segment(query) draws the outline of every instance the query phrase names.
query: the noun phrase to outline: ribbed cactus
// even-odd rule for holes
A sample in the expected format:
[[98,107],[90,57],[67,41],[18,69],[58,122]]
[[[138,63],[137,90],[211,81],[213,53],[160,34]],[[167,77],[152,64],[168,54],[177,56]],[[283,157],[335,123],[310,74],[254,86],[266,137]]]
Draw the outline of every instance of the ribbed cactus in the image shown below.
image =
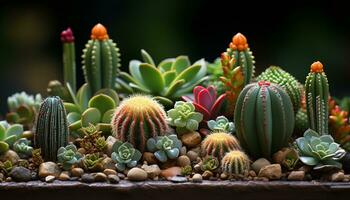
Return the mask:
[[45,160],[55,161],[57,157],[57,151],[60,147],[68,145],[68,138],[69,134],[68,130],[68,126],[66,118],[66,112],[63,103],[59,97],[47,97],[41,105],[39,111],[36,122],[34,140],[36,148],[41,148],[42,155]]
[[271,66],[268,68],[257,77],[258,82],[259,81],[270,81],[268,82],[274,83],[282,87],[287,93],[291,99],[295,114],[299,110],[301,102],[301,92],[302,94],[301,88],[301,84],[290,74],[279,67],[277,66]]
[[250,83],[254,75],[254,67],[255,69],[254,63],[255,65],[254,57],[248,46],[247,40],[245,36],[241,33],[237,33],[232,39],[232,41],[229,45],[229,47],[226,52],[231,57],[235,59],[234,68],[238,66],[240,66],[244,76],[244,85],[246,85]]
[[328,106],[329,90],[328,81],[326,75],[323,70],[323,66],[321,62],[317,61],[311,65],[310,72],[306,78],[305,87],[306,107],[309,125],[309,127],[318,133],[318,134],[323,135],[329,134],[328,131]]
[[230,134],[225,132],[216,132],[209,134],[202,142],[201,147],[204,154],[208,156],[213,156],[219,159],[219,160],[223,158],[226,153],[233,150],[240,150],[241,148],[236,138]]
[[72,30],[68,27],[67,29],[61,32],[61,41],[63,44],[63,55],[64,75],[64,82],[66,85],[68,82],[74,92],[76,92],[76,74],[75,49],[75,45],[74,41],[75,39]]
[[168,125],[166,121],[166,114],[163,108],[159,103],[148,96],[139,95],[135,95],[123,100],[116,110],[114,114],[111,122],[112,128],[113,133],[117,139],[122,141],[131,143],[134,147],[138,149],[142,152],[146,149],[146,144],[148,139],[160,135],[164,135],[168,130]]
[[228,175],[241,175],[249,171],[250,165],[250,161],[248,157],[244,152],[237,150],[233,151],[232,151],[226,154],[222,160],[221,163],[222,172]]
[[241,143],[242,146],[255,158],[265,157],[266,158],[270,158],[272,154],[288,144],[288,140],[293,132],[294,124],[294,115],[292,103],[288,95],[280,86],[263,81],[247,85],[239,95],[234,116],[236,128],[237,137]]
[[119,50],[113,40],[109,39],[106,28],[102,24],[98,24],[93,27],[91,34],[91,40],[88,41],[82,55],[83,61],[82,60],[84,74],[85,76],[85,81],[89,84],[92,94],[103,88],[114,88],[117,74],[120,66],[120,55]]

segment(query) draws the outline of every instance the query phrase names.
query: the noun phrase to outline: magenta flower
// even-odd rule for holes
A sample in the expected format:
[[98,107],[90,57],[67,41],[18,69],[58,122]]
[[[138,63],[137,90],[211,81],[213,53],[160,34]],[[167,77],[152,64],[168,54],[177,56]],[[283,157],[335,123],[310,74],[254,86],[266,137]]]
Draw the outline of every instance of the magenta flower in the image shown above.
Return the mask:
[[67,28],[66,30],[62,31],[60,37],[61,35],[61,41],[64,43],[69,43],[74,42],[75,39],[72,31],[71,28]]

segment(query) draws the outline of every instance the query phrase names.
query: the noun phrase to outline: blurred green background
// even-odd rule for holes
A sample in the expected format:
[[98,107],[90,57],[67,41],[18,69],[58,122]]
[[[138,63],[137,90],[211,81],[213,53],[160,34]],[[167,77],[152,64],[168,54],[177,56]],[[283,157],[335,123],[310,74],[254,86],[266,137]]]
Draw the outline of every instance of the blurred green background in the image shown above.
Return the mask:
[[[129,59],[140,58],[140,48],[146,49],[158,61],[164,58],[185,54],[193,61],[203,57],[208,61],[212,61],[226,49],[233,35],[239,32],[243,33],[248,39],[249,44],[256,58],[256,71],[260,74],[268,65],[279,65],[297,77],[303,83],[313,61],[319,60],[323,63],[330,82],[330,89],[332,94],[338,96],[350,95],[348,84],[350,69],[348,58],[350,57],[350,18],[349,11],[346,1],[300,1],[281,1],[277,3],[273,2],[237,1],[181,0],[131,0],[63,1],[27,1],[23,2],[13,1],[7,1],[0,3],[0,70],[1,77],[0,88],[0,110],[3,114],[6,110],[6,98],[13,93],[24,90],[30,93],[40,92],[45,95],[47,83],[52,79],[62,79],[61,45],[59,36],[61,31],[69,26],[74,30],[79,68],[81,51],[89,37],[91,28],[97,23],[102,23],[108,28],[109,36],[116,41],[121,50],[123,68],[127,70]],[[78,81],[82,84],[83,78],[80,70]]]

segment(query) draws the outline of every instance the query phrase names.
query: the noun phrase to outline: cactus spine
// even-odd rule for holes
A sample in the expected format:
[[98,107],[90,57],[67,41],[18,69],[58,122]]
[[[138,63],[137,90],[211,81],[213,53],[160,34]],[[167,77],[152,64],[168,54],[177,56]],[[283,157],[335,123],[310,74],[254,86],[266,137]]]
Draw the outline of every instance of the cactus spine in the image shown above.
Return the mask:
[[306,106],[309,125],[310,128],[317,132],[321,135],[325,135],[328,134],[328,104],[329,90],[328,81],[326,75],[323,70],[323,66],[321,62],[317,61],[311,65],[310,72],[306,78],[305,87]]
[[74,41],[75,39],[72,30],[69,28],[61,32],[61,41],[63,44],[63,55],[64,75],[64,82],[65,84],[69,83],[73,92],[77,91],[76,90],[76,72],[75,51],[75,45]]
[[250,166],[250,162],[248,157],[244,152],[237,150],[229,152],[225,155],[221,162],[222,163],[221,166],[223,172],[228,175],[241,175],[245,172],[249,171]]
[[41,148],[42,155],[45,160],[56,161],[57,155],[57,151],[60,147],[68,145],[68,136],[69,134],[68,129],[68,125],[66,119],[66,112],[63,103],[59,97],[47,97],[41,105],[39,111],[36,122],[35,131],[35,137],[34,139],[36,148]]
[[113,134],[115,135],[117,139],[126,142],[126,141],[134,145],[134,147],[138,149],[142,152],[146,149],[146,144],[148,139],[160,135],[164,135],[168,130],[168,125],[166,121],[166,114],[163,107],[159,103],[148,96],[136,95],[123,100],[116,110],[114,114],[111,122]]
[[120,66],[120,55],[119,50],[113,40],[109,39],[106,28],[102,24],[98,24],[93,27],[91,34],[91,38],[86,45],[86,47],[83,51],[83,56],[82,54],[83,61],[82,61],[85,80],[89,85],[91,89],[92,94],[94,94],[99,90],[103,88],[114,88],[117,74]]
[[237,137],[243,147],[255,158],[265,157],[266,158],[270,158],[272,154],[288,143],[288,140],[291,136],[294,126],[294,115],[292,103],[287,93],[277,85],[263,81],[247,85],[240,94],[236,106],[236,111],[234,115]]

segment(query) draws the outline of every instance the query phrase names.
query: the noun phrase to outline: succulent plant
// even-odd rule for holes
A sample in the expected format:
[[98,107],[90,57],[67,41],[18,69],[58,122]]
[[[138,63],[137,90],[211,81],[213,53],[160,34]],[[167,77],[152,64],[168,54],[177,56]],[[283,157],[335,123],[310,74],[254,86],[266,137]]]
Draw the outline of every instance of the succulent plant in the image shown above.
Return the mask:
[[12,170],[14,166],[12,162],[9,160],[4,161],[6,162],[0,162],[0,171],[4,174],[8,175]]
[[23,132],[23,126],[19,124],[13,124],[11,125],[9,124],[5,121],[0,121],[0,154],[4,153],[5,152],[11,147],[12,147],[15,142],[22,136]]
[[31,145],[30,147],[31,141],[25,138],[22,138],[18,140],[13,144],[13,150],[18,154],[20,158],[27,158],[31,156],[32,154],[33,148]]
[[83,131],[83,137],[76,140],[78,142],[80,147],[85,149],[86,153],[88,153],[88,154],[101,152],[101,153],[105,151],[107,147],[107,144],[104,137],[100,134],[102,134],[102,131],[98,130],[95,125],[90,124],[90,126],[83,128],[82,133]]
[[297,151],[293,148],[286,154],[286,155],[282,163],[281,162],[282,166],[283,166],[289,170],[293,170],[298,162],[299,160],[299,156]]
[[83,52],[82,58],[83,58],[82,64],[86,83],[88,83],[89,87],[91,91],[91,94],[95,94],[99,90],[103,88],[114,88],[116,81],[116,77],[119,71],[120,63],[120,54],[119,50],[113,40],[109,39],[106,28],[102,24],[98,24],[93,27],[91,34],[91,39],[87,43]]
[[207,156],[206,159],[205,157],[201,166],[201,170],[204,171],[214,171],[219,168],[220,164],[219,160],[215,157],[211,156]]
[[6,116],[6,120],[11,124],[15,123],[19,123],[24,125],[29,128],[31,128],[35,118],[35,116],[39,108],[42,99],[40,94],[39,94],[34,95],[36,96],[30,95],[24,92],[20,92],[22,93],[16,93],[9,97],[8,97],[7,101],[9,112]]
[[318,133],[322,135],[328,134],[328,106],[329,90],[328,81],[326,75],[323,70],[323,66],[321,62],[317,61],[312,64],[310,69],[310,73],[308,75],[306,79],[305,86],[305,92],[307,112],[309,127],[314,130]]
[[38,149],[34,149],[32,152],[32,163],[37,167],[39,167],[42,162],[43,164],[44,160],[41,155],[41,150],[40,148]]
[[175,126],[178,133],[184,133],[184,132],[197,130],[200,122],[203,120],[203,116],[200,112],[195,112],[195,106],[191,103],[189,102],[177,101],[174,106],[174,108],[167,111],[168,116],[167,121],[169,125],[174,126]]
[[228,175],[242,175],[250,169],[250,161],[247,155],[243,152],[238,150],[234,150],[227,153],[222,159],[221,164],[221,168],[223,172],[224,173]]
[[148,139],[147,144],[147,149],[151,152],[153,152],[156,158],[161,162],[165,162],[169,159],[174,159],[178,157],[181,149],[182,145],[181,141],[178,139],[176,135],[172,134],[170,135],[160,136],[153,138]]
[[211,85],[212,86],[214,87],[218,95],[224,94],[225,92],[225,85],[220,81],[220,77],[224,76],[223,75],[223,69],[220,58],[217,58],[213,63],[207,62],[207,73],[209,77],[209,79],[202,83],[202,85],[207,87]]
[[269,81],[270,83],[274,83],[282,87],[287,93],[291,99],[295,114],[299,110],[301,102],[301,94],[302,96],[301,84],[297,81],[295,77],[294,77],[290,74],[279,67],[277,66],[270,66],[256,78],[259,81]]
[[184,176],[188,176],[192,174],[193,170],[191,166],[189,165],[182,167],[181,170],[181,175]]
[[168,108],[173,105],[173,101],[191,92],[196,85],[198,85],[207,79],[206,74],[207,68],[206,63],[203,58],[191,65],[187,56],[179,56],[174,59],[165,59],[156,66],[152,58],[145,50],[141,50],[141,54],[143,58],[143,61],[134,60],[130,61],[129,67],[130,75],[122,71],[118,80],[119,91],[120,89],[126,93],[138,93],[149,94],[155,97],[161,103]]
[[57,152],[57,159],[60,164],[61,164],[63,169],[65,170],[69,170],[71,169],[73,165],[79,164],[82,158],[82,156],[77,150],[76,146],[74,144],[70,144],[65,147],[60,147]]
[[215,88],[212,86],[208,86],[208,88],[205,88],[201,86],[196,86],[193,90],[193,98],[189,96],[183,96],[182,99],[188,102],[190,102],[195,106],[195,110],[203,115],[203,121],[207,121],[211,119],[214,119],[223,112],[221,110],[223,105],[226,98],[226,94],[223,94],[218,97]]
[[333,99],[329,99],[329,111],[330,109],[329,116],[329,126],[331,135],[334,137],[335,141],[339,143],[344,149],[349,150],[350,150],[350,130],[349,117],[348,112],[343,110],[337,105]]
[[203,152],[204,155],[208,156],[212,156],[217,158],[221,160],[227,152],[234,150],[240,150],[241,148],[239,143],[236,138],[232,135],[228,133],[224,132],[214,132],[205,137],[201,144],[201,148]]
[[61,37],[61,41],[63,45],[63,64],[64,68],[63,72],[64,76],[64,84],[69,83],[73,91],[75,92],[77,88],[76,85],[76,65],[75,58],[76,60],[75,53],[75,45],[74,41],[75,39],[72,30],[69,28],[65,29],[67,30],[62,31],[60,37]]
[[42,152],[42,155],[45,160],[56,161],[57,155],[57,151],[60,147],[68,145],[68,139],[69,135],[66,111],[64,107],[63,103],[59,97],[47,97],[43,102],[40,107],[35,126],[34,144],[37,148],[41,148]]
[[247,85],[239,95],[236,107],[234,118],[236,129],[236,135],[244,149],[254,158],[258,158],[262,157],[269,158],[277,151],[288,144],[288,141],[293,133],[294,123],[294,115],[292,103],[288,95],[280,86],[263,81]]
[[343,98],[337,101],[337,102],[342,110],[347,111],[345,112],[350,112],[350,97],[343,97]]
[[211,120],[207,122],[207,124],[210,130],[215,131],[225,132],[229,133],[233,133],[235,131],[235,127],[233,122],[231,122],[224,116],[220,116],[215,119],[217,120]]
[[296,139],[296,145],[298,149],[299,153],[300,159],[303,163],[310,166],[314,166],[315,170],[324,168],[333,167],[341,169],[343,165],[339,161],[346,153],[340,146],[340,145],[334,142],[332,136],[328,135],[320,135],[312,129],[308,129],[304,134],[304,137],[299,137],[301,138]]
[[163,135],[167,132],[169,128],[166,121],[166,114],[162,105],[155,100],[148,96],[140,95],[135,95],[130,97],[123,100],[120,105],[116,109],[111,122],[112,128],[113,133],[117,139],[123,142],[129,142],[136,148],[142,152],[146,149],[146,144],[148,139],[159,135]]
[[95,153],[91,154],[86,154],[83,158],[83,166],[85,170],[92,172],[101,171],[103,168],[103,166],[102,162],[104,158],[100,153]]
[[134,148],[131,143],[126,142],[122,142],[117,140],[113,145],[112,150],[111,159],[116,163],[116,167],[118,171],[123,171],[127,168],[125,167],[131,168],[135,167],[142,156],[141,152]]

